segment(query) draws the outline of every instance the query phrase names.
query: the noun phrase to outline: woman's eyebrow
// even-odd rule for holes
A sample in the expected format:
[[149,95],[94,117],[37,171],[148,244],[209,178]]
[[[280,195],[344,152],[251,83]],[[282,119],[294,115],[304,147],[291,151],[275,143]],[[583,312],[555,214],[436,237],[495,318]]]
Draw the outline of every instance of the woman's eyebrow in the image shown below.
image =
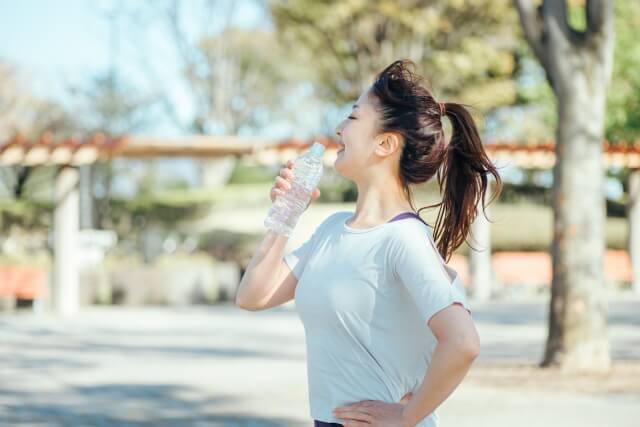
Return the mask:
[[356,104],[355,103],[352,107],[352,109],[356,109],[360,107]]

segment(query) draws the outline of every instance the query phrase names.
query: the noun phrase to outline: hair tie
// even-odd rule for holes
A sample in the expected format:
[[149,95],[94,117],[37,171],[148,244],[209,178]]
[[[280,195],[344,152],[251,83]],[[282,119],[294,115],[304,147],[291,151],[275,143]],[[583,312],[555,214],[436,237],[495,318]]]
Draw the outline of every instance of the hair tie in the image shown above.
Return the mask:
[[441,116],[444,116],[446,112],[446,102],[438,102],[438,104]]

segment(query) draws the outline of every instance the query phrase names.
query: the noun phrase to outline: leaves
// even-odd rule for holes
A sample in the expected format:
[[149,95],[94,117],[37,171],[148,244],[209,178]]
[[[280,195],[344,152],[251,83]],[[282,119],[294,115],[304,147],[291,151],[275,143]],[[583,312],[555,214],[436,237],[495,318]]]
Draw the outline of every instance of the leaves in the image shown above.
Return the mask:
[[[271,13],[283,43],[296,48],[292,53],[314,58],[310,69],[320,97],[329,102],[340,104],[350,102],[372,83],[376,73],[395,60],[404,57],[410,58],[419,65],[422,73],[431,83],[437,95],[446,98],[455,98],[465,93],[469,87],[478,87],[512,75],[514,70],[513,51],[517,43],[514,32],[516,16],[508,0],[493,0],[421,1],[417,0],[387,1],[336,1],[316,2],[308,0],[271,1]],[[492,109],[497,104],[476,99],[464,99],[465,103],[483,101],[482,109]],[[514,99],[496,98],[501,103],[511,103]]]

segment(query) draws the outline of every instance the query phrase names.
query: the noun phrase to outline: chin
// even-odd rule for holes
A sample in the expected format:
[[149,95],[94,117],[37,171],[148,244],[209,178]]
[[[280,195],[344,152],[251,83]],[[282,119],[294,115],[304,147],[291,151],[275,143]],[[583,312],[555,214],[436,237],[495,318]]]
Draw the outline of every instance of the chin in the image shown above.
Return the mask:
[[343,177],[349,179],[349,174],[344,170],[344,166],[342,163],[341,159],[337,159],[334,163],[334,171]]

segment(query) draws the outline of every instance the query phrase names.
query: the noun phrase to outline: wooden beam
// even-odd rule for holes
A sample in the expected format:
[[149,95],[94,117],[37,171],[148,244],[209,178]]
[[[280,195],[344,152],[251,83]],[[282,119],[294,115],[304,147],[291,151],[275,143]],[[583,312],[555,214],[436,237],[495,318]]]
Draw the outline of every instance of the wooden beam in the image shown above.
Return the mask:
[[168,138],[138,137],[128,137],[122,149],[118,154],[119,157],[132,158],[182,157],[221,157],[229,155],[246,155],[258,150],[272,148],[282,143],[280,140],[257,138],[202,136],[184,136],[186,137]]

